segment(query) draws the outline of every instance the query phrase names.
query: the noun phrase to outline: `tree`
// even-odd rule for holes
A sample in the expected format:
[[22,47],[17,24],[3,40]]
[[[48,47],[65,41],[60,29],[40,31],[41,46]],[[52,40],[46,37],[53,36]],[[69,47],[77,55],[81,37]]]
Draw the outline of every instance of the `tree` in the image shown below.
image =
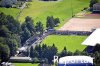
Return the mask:
[[6,38],[6,44],[8,44],[8,46],[10,49],[10,56],[14,56],[16,53],[18,46],[17,41],[14,39]]
[[49,29],[53,29],[55,25],[54,23],[54,19],[52,15],[51,17],[49,16],[48,15],[46,23],[46,27]]
[[17,3],[17,0],[1,0],[0,6],[5,7],[9,7],[7,8],[12,7],[12,5]]
[[[19,24],[18,21],[13,18],[12,16],[3,14],[4,13],[0,13],[0,43],[5,44],[7,45],[10,51],[10,56],[14,56],[16,53],[18,46],[20,46],[20,40],[21,42],[20,37],[19,33],[20,35],[20,28],[21,30],[20,26],[20,22]],[[6,49],[5,48],[5,50],[6,50]]]
[[74,55],[81,55],[81,51],[77,50],[74,52]]
[[38,23],[37,21],[35,28],[36,28],[36,32],[40,34],[43,34],[44,29],[43,24],[39,21]]
[[42,58],[42,49],[41,45],[36,45],[35,49],[38,53],[39,54],[38,58]]
[[31,33],[30,32],[27,28],[26,26],[24,29],[24,31],[22,31],[21,38],[21,43],[23,43],[28,39],[31,37]]
[[55,18],[54,20],[55,26],[59,26],[58,25],[60,22],[59,18]]
[[12,5],[12,1],[10,0],[2,0],[0,5],[3,7],[11,7]]
[[94,63],[96,64],[100,64],[100,54],[97,50],[94,54],[95,55],[94,58],[95,56]]
[[5,44],[0,43],[0,56],[1,62],[6,62],[8,60],[10,53],[9,47]]
[[21,30],[20,22],[16,20],[11,16],[9,15],[8,14],[6,18],[7,20],[7,24],[6,24],[8,29],[10,29],[8,30],[14,33],[19,34]]
[[25,24],[28,30],[30,31],[31,35],[34,35],[35,31],[35,29],[33,21],[31,17],[27,16],[25,19]]
[[30,57],[33,58],[38,57],[38,52],[36,50],[35,51],[31,45],[30,52]]
[[67,50],[65,46],[64,48],[60,54],[60,58],[61,57],[67,56]]

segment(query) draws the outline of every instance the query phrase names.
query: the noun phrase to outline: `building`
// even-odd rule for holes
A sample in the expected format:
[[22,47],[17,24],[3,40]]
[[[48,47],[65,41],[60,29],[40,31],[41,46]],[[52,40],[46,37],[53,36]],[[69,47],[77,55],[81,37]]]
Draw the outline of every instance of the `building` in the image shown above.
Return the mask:
[[18,1],[22,1],[31,2],[33,0],[16,0]]
[[[88,53],[95,52],[94,50],[98,45],[96,44],[99,44],[100,46],[100,29],[98,29],[94,30],[94,32],[81,44],[84,45],[88,46],[86,49],[86,50]],[[98,50],[99,50],[99,49],[98,48]]]
[[93,5],[93,12],[100,12],[100,3],[97,3]]
[[32,62],[32,59],[29,57],[11,57],[9,61],[12,62]]
[[93,58],[88,56],[64,56],[66,57],[62,57],[59,59],[58,66],[93,66]]

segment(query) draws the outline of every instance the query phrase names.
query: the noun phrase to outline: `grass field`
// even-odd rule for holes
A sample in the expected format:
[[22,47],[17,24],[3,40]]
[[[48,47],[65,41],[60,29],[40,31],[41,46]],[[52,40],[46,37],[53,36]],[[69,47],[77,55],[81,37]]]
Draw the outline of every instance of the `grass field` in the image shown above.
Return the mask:
[[[69,20],[67,19],[71,18],[72,13],[72,9],[74,14],[80,12],[84,7],[88,7],[89,1],[90,0],[72,0],[72,1],[71,3],[71,1],[71,0],[63,0],[58,2],[46,2],[35,0],[32,1],[34,2],[29,2],[30,4],[29,8],[25,8],[21,14],[20,13],[19,21],[21,21],[21,24],[23,22],[25,17],[28,16],[32,17],[34,19],[35,23],[38,21],[42,21],[42,22],[44,25],[45,27],[46,21],[46,17],[48,16],[52,16],[60,18],[61,23],[59,27],[61,27],[66,21],[64,20]],[[0,8],[0,12],[5,12],[3,13],[11,15],[15,17],[16,17],[17,13],[18,15],[19,9],[11,8]],[[71,4],[72,3],[72,6],[71,8]]]
[[81,36],[67,35],[68,36],[64,35],[51,35],[47,37],[43,40],[42,44],[47,44],[49,46],[53,45],[53,42],[58,49],[58,52],[62,51],[62,50],[64,47],[65,45],[68,51],[72,51],[73,52],[77,49],[81,51],[87,46],[84,46],[80,44],[85,40],[87,36]]
[[15,8],[0,8],[0,12],[2,12],[6,14],[6,15],[10,15],[14,17],[15,19],[18,14],[20,10]]
[[63,25],[65,21],[66,20],[70,18],[71,18],[72,13],[72,9],[73,7],[73,12],[74,14],[81,11],[84,7],[88,7],[89,1],[90,0],[72,0],[72,8],[71,5],[71,0],[63,0],[59,2],[46,2],[35,0],[32,1],[34,2],[30,2],[30,4],[29,8],[25,8],[21,14],[19,19],[22,23],[23,22],[25,17],[28,16],[32,17],[34,19],[35,23],[38,21],[42,21],[45,26],[46,22],[46,17],[48,16],[52,16],[60,18],[61,23],[59,27]]
[[38,64],[26,63],[12,63],[16,66],[38,66]]

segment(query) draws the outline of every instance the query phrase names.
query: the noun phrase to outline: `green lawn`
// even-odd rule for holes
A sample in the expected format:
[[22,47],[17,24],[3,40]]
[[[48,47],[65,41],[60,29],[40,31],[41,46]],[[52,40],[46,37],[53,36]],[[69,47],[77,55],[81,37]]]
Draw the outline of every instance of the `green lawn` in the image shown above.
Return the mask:
[[18,14],[20,10],[15,8],[0,8],[0,12],[2,12],[6,14],[7,15],[12,15],[15,19]]
[[69,20],[67,19],[71,18],[72,13],[72,9],[73,7],[73,10],[74,14],[81,11],[84,7],[88,7],[89,1],[90,0],[72,0],[72,8],[71,7],[71,0],[63,0],[59,2],[46,2],[35,0],[32,1],[34,2],[30,2],[30,4],[29,8],[25,8],[21,14],[19,19],[22,23],[23,22],[25,17],[28,16],[32,17],[34,19],[35,23],[38,21],[42,21],[45,26],[46,22],[46,17],[48,16],[52,16],[60,18],[61,22],[60,26],[58,27],[61,27],[65,22],[65,20]]
[[58,49],[58,53],[59,52],[64,48],[65,45],[68,51],[72,51],[73,52],[77,49],[81,51],[87,46],[84,46],[80,44],[88,37],[86,36],[81,36],[67,35],[68,36],[64,35],[51,35],[47,37],[43,40],[42,44],[46,44],[50,46],[53,45],[53,42]]
[[36,64],[28,63],[12,63],[16,66],[38,66],[38,64],[34,63]]

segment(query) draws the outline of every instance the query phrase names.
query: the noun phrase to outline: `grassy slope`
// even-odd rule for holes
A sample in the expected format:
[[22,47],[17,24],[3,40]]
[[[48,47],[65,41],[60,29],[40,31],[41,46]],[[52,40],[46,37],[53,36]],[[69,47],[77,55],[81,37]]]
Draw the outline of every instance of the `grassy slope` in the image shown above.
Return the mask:
[[[19,20],[22,22],[23,22],[25,17],[28,16],[32,17],[33,18],[35,22],[40,21],[42,21],[45,26],[46,21],[46,17],[51,15],[55,17],[59,17],[61,21],[61,25],[59,27],[63,25],[65,20],[71,18],[71,12],[72,14],[71,9],[71,0],[64,0],[60,2],[43,2],[35,0],[32,0],[34,1],[30,3],[31,5],[30,4],[29,8],[24,9],[23,12],[20,16]],[[72,4],[74,13],[76,13],[82,10],[84,7],[88,7],[88,0],[72,0]]]
[[38,66],[38,64],[26,63],[14,63],[15,66]]
[[86,38],[86,36],[76,36],[70,35],[72,36],[68,35],[69,36],[61,35],[51,35],[47,37],[43,40],[42,45],[43,43],[49,45],[49,46],[53,45],[53,42],[55,44],[58,49],[58,53],[59,52],[64,48],[65,45],[67,49],[68,50],[73,52],[77,49],[81,51],[87,46],[82,46],[81,44]]
[[20,10],[15,8],[0,8],[0,12],[2,12],[6,14],[7,15],[12,15],[15,19]]

